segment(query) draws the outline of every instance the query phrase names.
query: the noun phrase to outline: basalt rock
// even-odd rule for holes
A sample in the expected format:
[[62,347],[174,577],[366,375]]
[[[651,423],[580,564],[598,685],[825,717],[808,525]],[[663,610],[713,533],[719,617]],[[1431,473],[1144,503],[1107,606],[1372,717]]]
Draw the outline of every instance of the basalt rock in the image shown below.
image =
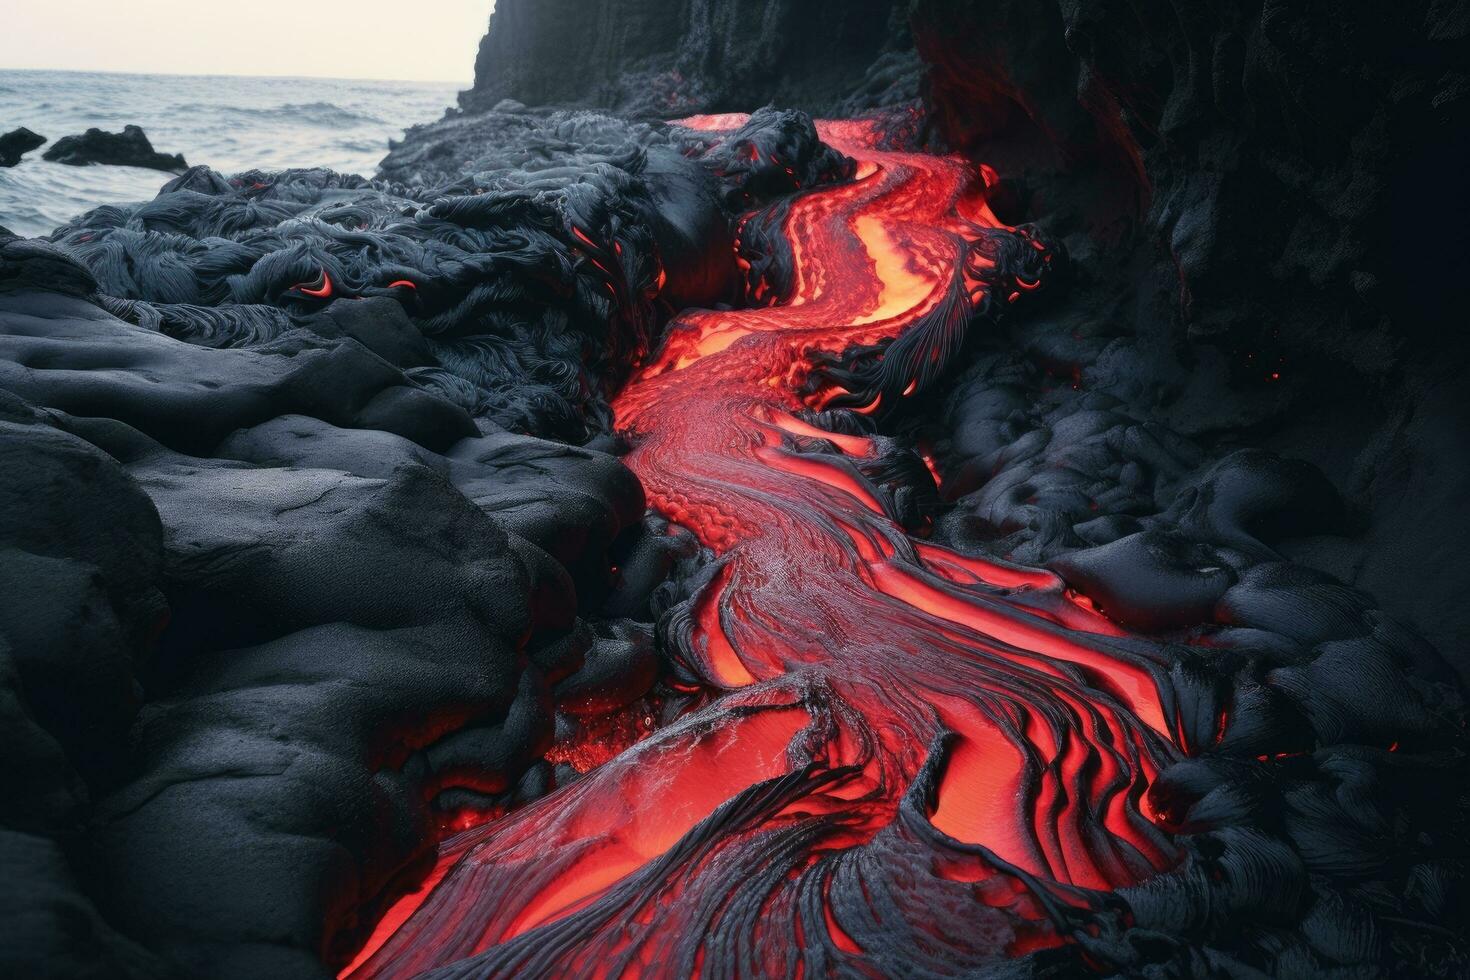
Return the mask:
[[0,971],[20,977],[166,977],[165,964],[133,939],[125,937],[98,907],[102,880],[88,836],[93,801],[118,787],[128,769],[128,733],[142,701],[137,676],[146,666],[152,641],[166,620],[167,604],[161,591],[162,531],[156,508],[116,461],[58,426],[46,413],[0,390],[0,726],[7,735],[6,793],[0,806],[0,857],[9,883],[0,902]]
[[[1414,572],[1415,558],[1470,546],[1458,505],[1441,494],[1470,480],[1460,454],[1447,448],[1470,403],[1450,391],[1470,365],[1470,344],[1445,328],[1465,302],[1465,222],[1425,220],[1413,201],[1429,194],[1447,214],[1466,209],[1466,186],[1444,170],[1465,159],[1466,101],[1461,69],[1467,42],[1465,19],[1446,5],[1426,2],[1395,9],[1358,4],[1327,11],[1281,3],[1175,3],[1153,9],[1088,2],[971,4],[960,0],[920,0],[910,7],[916,46],[924,60],[933,131],[945,144],[978,155],[1004,173],[1008,220],[1036,220],[1066,240],[1078,272],[1067,306],[1010,334],[1038,374],[1022,402],[1123,405],[1133,419],[1105,442],[1135,459],[1120,472],[1135,503],[1150,495],[1166,506],[1181,465],[1150,449],[1146,459],[1123,446],[1136,425],[1152,425],[1204,445],[1258,445],[1317,464],[1345,494],[1355,536],[1332,543],[1301,528],[1291,553],[1368,588],[1390,609],[1413,618],[1460,667],[1470,629],[1451,581]],[[1097,517],[1126,522],[1141,511],[1113,512],[1103,500]],[[1045,432],[1033,430],[1016,452],[1029,455]],[[1037,510],[1061,513],[1043,492]],[[1013,417],[1004,421],[1020,439],[1026,426]]]
[[19,163],[23,155],[47,143],[47,138],[24,127],[20,127],[0,136],[0,167],[13,167]]
[[[559,683],[579,705],[601,690],[604,703],[641,696],[653,678],[577,621],[579,595],[592,605],[606,588],[607,549],[643,515],[639,484],[607,455],[498,431],[404,374],[430,359],[422,339],[391,300],[338,303],[265,339],[214,346],[121,321],[97,305],[91,273],[50,246],[13,239],[0,245],[0,391],[5,413],[4,599],[0,612],[16,792],[4,818],[4,848],[18,907],[5,920],[4,960],[19,976],[320,976],[349,957],[377,913],[420,874],[442,821],[531,792],[526,773],[545,773]],[[628,666],[621,683],[607,675],[618,663]]]
[[496,6],[476,61],[475,87],[461,94],[460,104],[467,113],[484,112],[505,98],[532,105],[569,104],[614,109],[626,115],[671,118],[696,112],[748,110],[771,102],[830,115],[851,104],[893,104],[916,95],[919,75],[903,7],[888,0],[779,0],[769,3],[681,0],[669,4],[616,0],[588,5],[569,0],[509,0]]
[[685,129],[624,121],[593,112],[536,112],[509,106],[471,119],[454,119],[422,128],[408,146],[389,155],[380,181],[316,170],[241,174],[228,179],[201,166],[171,181],[151,203],[97,208],[58,231],[55,241],[90,270],[110,312],[199,346],[228,347],[287,339],[294,322],[344,298],[366,300],[415,352],[407,367],[417,383],[502,428],[580,443],[610,428],[607,398],[637,359],[646,354],[662,321],[683,306],[728,303],[739,296],[729,209],[806,184],[843,163],[822,145],[806,115],[769,109],[753,116],[740,145],[761,151],[765,165],[729,161]]
[[113,133],[90,127],[83,135],[68,136],[57,140],[43,155],[43,159],[67,165],[80,166],[96,164],[128,166],[176,172],[188,169],[182,154],[169,155],[155,151],[143,130],[135,125],[127,125],[121,133]]

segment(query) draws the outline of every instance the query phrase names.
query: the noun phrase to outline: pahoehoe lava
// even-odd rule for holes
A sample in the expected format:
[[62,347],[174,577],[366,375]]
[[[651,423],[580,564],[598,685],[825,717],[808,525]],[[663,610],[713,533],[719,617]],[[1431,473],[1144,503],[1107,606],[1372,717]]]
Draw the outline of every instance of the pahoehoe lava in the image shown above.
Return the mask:
[[[813,373],[813,357],[917,335],[902,385],[862,394],[866,409],[913,392],[950,356],[973,313],[1040,287],[1054,256],[1032,233],[1004,228],[987,209],[980,175],[957,159],[875,150],[876,127],[838,123],[818,127],[828,144],[856,159],[852,181],[811,191],[744,220],[738,250],[760,252],[748,237],[763,224],[790,249],[790,268],[750,290],[773,305],[739,312],[695,311],[671,323],[661,354],[631,380],[614,403],[618,426],[635,445],[627,459],[659,513],[693,530],[720,566],[678,634],[678,683],[710,690],[710,702],[567,789],[455,842],[463,852],[420,908],[354,975],[404,976],[479,953],[452,973],[594,973],[639,968],[696,974],[707,956],[765,974],[863,963],[898,970],[926,928],[954,936],[937,961],[970,962],[1057,942],[1046,908],[1086,902],[1075,889],[1122,886],[1173,863],[1173,847],[1138,809],[1152,774],[1174,757],[1165,720],[1173,705],[1157,689],[1150,663],[1049,573],[975,560],[913,543],[856,466],[880,454],[876,440],[822,431],[798,391],[813,387],[817,407],[854,393]],[[889,916],[858,895],[890,896],[906,892]],[[930,872],[901,885],[922,851],[929,851]],[[685,124],[733,130],[744,118],[713,118]]]
[[[1177,651],[1119,628],[1054,572],[960,554],[909,536],[902,507],[874,476],[905,451],[830,406],[847,402],[861,415],[915,394],[941,373],[963,338],[1043,286],[1059,256],[1035,229],[1005,227],[985,203],[994,172],[958,158],[883,150],[882,123],[830,122],[818,124],[823,140],[855,161],[851,179],[808,190],[741,219],[736,245],[754,309],[688,312],[670,324],[660,354],[631,378],[613,403],[618,428],[634,447],[626,458],[659,514],[692,530],[716,558],[715,571],[686,616],[668,628],[677,689],[697,692],[684,715],[567,788],[447,843],[429,885],[402,903],[344,977],[499,976],[962,974],[1070,942],[1084,965],[1104,972],[1143,965],[1127,934],[1146,930],[1118,891],[1175,870],[1186,856],[1171,832],[1208,822],[1209,777],[1156,787],[1160,772],[1236,739],[1233,726],[1271,724],[1272,713],[1214,682],[1181,676]],[[1208,871],[1237,902],[1274,883],[1263,841],[1234,840]],[[1285,727],[1247,734],[1262,768],[1297,753]],[[729,134],[745,117],[688,118],[683,125]],[[866,373],[842,369],[857,351],[869,361]]]
[[1461,309],[1464,223],[1424,216],[1425,187],[1451,212],[1465,196],[1453,134],[1466,131],[1464,10],[1423,0],[1387,8],[1193,0],[1131,5],[1094,0],[500,0],[463,108],[409,132],[370,178],[318,169],[228,174],[193,166],[144,203],[98,207],[40,240],[0,233],[0,721],[10,762],[0,810],[0,974],[137,979],[675,976],[1460,976],[1470,972],[1463,924],[1468,820],[1463,587],[1467,343],[1445,311]]

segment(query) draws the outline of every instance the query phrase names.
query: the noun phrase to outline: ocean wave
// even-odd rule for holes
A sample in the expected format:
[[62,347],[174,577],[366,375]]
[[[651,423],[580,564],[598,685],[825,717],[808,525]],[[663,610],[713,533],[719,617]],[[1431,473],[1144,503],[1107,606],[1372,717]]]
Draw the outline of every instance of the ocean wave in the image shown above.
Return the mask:
[[[453,86],[418,86],[384,82],[377,86],[318,79],[220,78],[57,72],[0,71],[0,132],[21,124],[55,140],[93,126],[115,132],[130,122],[142,126],[157,150],[183,153],[190,163],[207,165],[227,174],[258,167],[271,170],[322,165],[344,173],[373,173],[391,138],[399,136],[406,125],[440,113],[453,98]],[[0,224],[23,234],[45,234],[79,213],[103,204],[151,200],[168,175],[122,167],[68,167],[41,160],[41,152],[33,152],[14,170],[0,170]]]
[[221,106],[202,103],[185,103],[174,107],[175,112],[199,112],[214,115],[222,114],[330,126],[369,124],[382,124],[385,120],[373,114],[342,107],[332,102],[317,101],[305,103],[286,103],[270,107],[252,106]]

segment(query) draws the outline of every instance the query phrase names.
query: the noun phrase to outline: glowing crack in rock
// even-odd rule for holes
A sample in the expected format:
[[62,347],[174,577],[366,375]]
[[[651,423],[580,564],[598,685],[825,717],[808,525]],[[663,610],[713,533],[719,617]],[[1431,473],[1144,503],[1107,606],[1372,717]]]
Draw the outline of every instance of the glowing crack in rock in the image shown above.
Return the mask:
[[[399,904],[348,973],[353,977],[459,976],[778,975],[957,973],[1067,942],[1107,893],[1173,866],[1179,854],[1151,816],[1145,793],[1157,772],[1181,755],[1171,721],[1178,713],[1154,643],[1125,635],[1051,573],[956,554],[910,537],[863,466],[884,450],[876,438],[822,429],[825,406],[869,411],[930,384],[978,313],[1000,309],[1041,285],[1051,254],[1028,230],[1003,227],[984,203],[988,175],[952,158],[880,150],[871,124],[821,123],[822,138],[858,161],[855,180],[807,190],[763,212],[790,248],[790,282],[763,284],[776,301],[749,310],[688,312],[672,323],[665,344],[616,399],[617,423],[635,447],[627,458],[657,511],[694,532],[722,563],[679,632],[676,671],[708,692],[695,709],[549,797],[455,837],[442,850],[435,880]],[[745,121],[734,116],[685,120],[688,126],[722,132]],[[860,371],[841,359],[856,348],[874,351]]]

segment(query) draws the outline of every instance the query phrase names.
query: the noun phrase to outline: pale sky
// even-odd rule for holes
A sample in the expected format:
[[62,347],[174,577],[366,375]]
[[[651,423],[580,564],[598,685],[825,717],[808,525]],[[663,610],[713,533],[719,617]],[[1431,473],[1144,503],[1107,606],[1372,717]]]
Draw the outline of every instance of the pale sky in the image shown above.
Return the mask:
[[276,75],[471,82],[477,45],[485,32],[494,0],[248,0],[0,0],[0,69],[58,69],[186,74]]

